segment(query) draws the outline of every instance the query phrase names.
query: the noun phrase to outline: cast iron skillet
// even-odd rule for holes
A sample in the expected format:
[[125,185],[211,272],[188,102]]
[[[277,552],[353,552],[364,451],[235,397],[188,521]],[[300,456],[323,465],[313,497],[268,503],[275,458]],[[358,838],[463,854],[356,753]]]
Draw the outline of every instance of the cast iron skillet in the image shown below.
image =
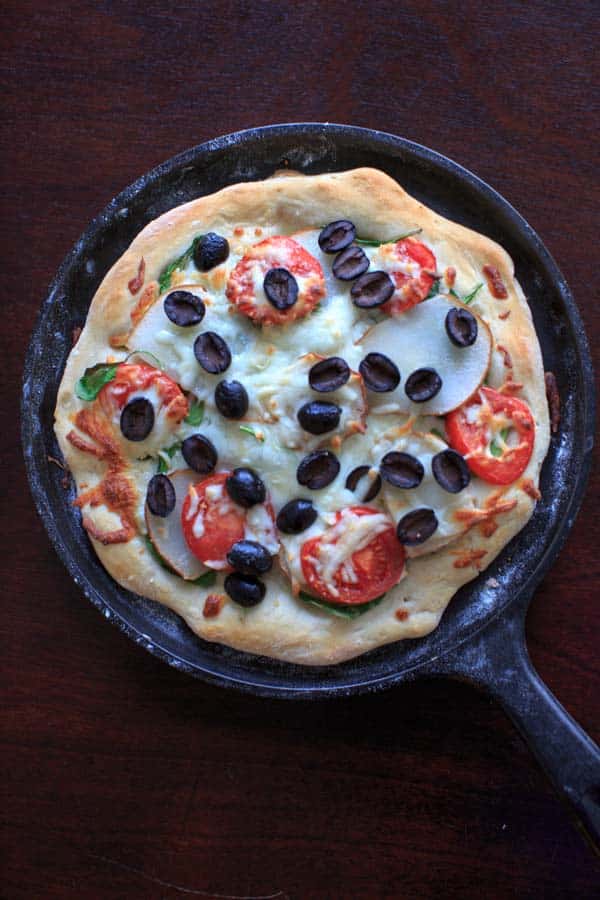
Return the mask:
[[[241,689],[261,696],[316,698],[379,690],[422,675],[445,675],[464,679],[488,691],[502,703],[561,794],[570,803],[585,834],[600,841],[600,751],[551,694],[531,666],[524,640],[524,619],[532,593],[557,556],[582,501],[593,442],[593,373],[581,319],[562,275],[535,232],[505,200],[474,175],[433,151],[389,134],[340,125],[294,124],[253,129],[229,135],[193,148],[156,168],[117,196],[92,223],[64,261],[42,307],[27,356],[22,400],[22,435],[27,468],[35,503],[56,550],[85,595],[132,639],[173,666],[213,684]],[[71,345],[72,327],[83,323],[91,299],[105,273],[144,225],[171,207],[239,181],[261,179],[286,166],[310,174],[358,167],[375,166],[398,180],[413,195],[442,214],[490,236],[504,246],[515,262],[517,275],[530,302],[547,369],[556,373],[563,406],[560,433],[554,437],[541,479],[542,498],[529,524],[478,579],[463,587],[451,603],[438,629],[425,638],[392,644],[335,667],[300,667],[250,655],[199,640],[171,611],[120,588],[99,564],[71,504],[73,497],[61,484],[63,473],[47,459],[59,454],[52,427],[56,392]]]

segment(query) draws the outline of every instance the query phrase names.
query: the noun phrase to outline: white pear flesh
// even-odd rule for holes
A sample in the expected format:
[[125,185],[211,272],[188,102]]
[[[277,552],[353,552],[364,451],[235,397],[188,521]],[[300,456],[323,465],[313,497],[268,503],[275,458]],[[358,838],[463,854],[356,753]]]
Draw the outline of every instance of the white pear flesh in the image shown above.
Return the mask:
[[149,537],[156,551],[180,577],[186,580],[194,580],[208,570],[192,553],[188,546],[184,536],[181,521],[181,511],[190,486],[202,480],[201,476],[189,469],[175,471],[168,476],[175,490],[176,502],[173,511],[166,517],[160,517],[152,514],[146,504],[145,511],[145,517]]
[[[358,342],[364,353],[382,353],[395,363],[401,374],[400,384],[394,391],[379,393],[368,391],[369,408],[372,413],[397,412],[415,415],[443,415],[462,405],[480,386],[488,370],[492,344],[491,333],[486,323],[470,309],[477,321],[478,331],[476,340],[470,347],[458,347],[451,342],[445,327],[445,318],[452,307],[468,308],[458,301],[438,295],[417,305],[399,316],[389,318],[372,327]],[[420,368],[434,368],[441,378],[442,386],[438,394],[429,400],[421,403],[412,402],[405,393],[405,384],[410,374]]]

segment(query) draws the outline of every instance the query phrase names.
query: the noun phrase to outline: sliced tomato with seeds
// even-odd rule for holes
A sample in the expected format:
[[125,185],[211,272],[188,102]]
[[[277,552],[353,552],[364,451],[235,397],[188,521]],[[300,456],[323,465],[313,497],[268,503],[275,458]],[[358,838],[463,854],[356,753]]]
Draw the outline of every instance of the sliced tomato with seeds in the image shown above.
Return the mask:
[[391,299],[380,308],[391,315],[398,315],[419,303],[427,297],[435,280],[436,259],[432,251],[421,242],[408,237],[393,244],[382,244],[373,262],[373,268],[380,267],[387,272],[395,283],[396,289]]
[[[285,324],[308,315],[325,296],[326,291],[323,270],[317,259],[291,237],[273,236],[254,245],[236,265],[229,277],[226,289],[226,295],[230,303],[242,313],[259,324]],[[298,286],[298,295],[294,303],[285,309],[278,309],[268,300],[263,288],[264,277],[272,269],[285,269],[294,277]]]
[[532,454],[535,437],[535,422],[529,407],[520,399],[503,394],[489,387],[483,387],[460,407],[447,415],[445,422],[447,435],[452,447],[464,456],[471,471],[488,483],[502,485],[513,483],[526,469]]
[[182,420],[188,413],[189,402],[176,382],[159,369],[145,363],[122,363],[118,365],[114,379],[106,384],[99,392],[98,398],[103,409],[110,417],[115,409],[120,410],[127,404],[131,395],[154,389],[168,417],[173,419],[176,423]]
[[[387,516],[372,508],[355,506],[337,512],[334,523],[322,534],[306,541],[301,548],[301,569],[307,584],[317,597],[342,605],[366,603],[382,595],[399,581],[403,571],[405,555],[403,547],[398,542],[392,520]],[[373,518],[372,537],[358,525],[357,520],[367,516]],[[343,540],[349,548],[347,555],[340,560],[336,549]],[[358,540],[347,539],[353,532],[358,535]]]

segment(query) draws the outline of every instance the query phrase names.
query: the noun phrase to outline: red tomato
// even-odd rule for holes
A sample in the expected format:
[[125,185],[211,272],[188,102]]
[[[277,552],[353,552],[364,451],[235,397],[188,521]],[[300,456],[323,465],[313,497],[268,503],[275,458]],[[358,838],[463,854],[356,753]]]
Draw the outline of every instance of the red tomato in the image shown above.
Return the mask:
[[[468,466],[474,474],[491,484],[505,485],[513,482],[525,471],[532,454],[535,435],[535,423],[529,407],[522,401],[514,397],[505,395],[488,387],[483,387],[463,405],[446,416],[446,430],[451,446],[465,456]],[[517,441],[511,440],[508,447],[502,439],[502,431],[507,438],[509,429],[516,432]]]
[[[333,584],[326,582],[318,572],[318,564],[326,544],[336,544],[342,535],[328,539],[346,512],[361,517],[379,515],[378,511],[371,508],[356,506],[338,512],[333,526],[322,534],[306,541],[301,547],[301,568],[307,583],[317,596],[330,602],[344,605],[365,603],[383,594],[399,581],[404,567],[404,549],[398,542],[392,520],[386,529],[377,533],[365,547],[354,552],[349,560],[344,560],[333,574]],[[347,527],[352,527],[350,521]]]
[[[407,237],[391,245],[383,245],[378,255],[383,259],[382,269],[387,269],[396,286],[395,292],[391,299],[380,307],[386,312],[397,315],[416,305],[427,297],[435,279],[434,274],[436,270],[436,259],[431,250],[422,243]],[[405,273],[394,269],[398,263],[403,264],[417,264],[418,268],[414,273]]]
[[[231,472],[221,472],[207,478],[193,487],[196,499],[188,492],[182,507],[181,520],[185,539],[192,553],[204,564],[213,569],[231,570],[225,556],[233,545],[244,537],[246,520],[246,510],[233,502],[225,488],[225,481]],[[201,527],[197,521],[200,517]],[[211,492],[217,496],[211,497]],[[193,534],[196,528],[197,535]]]
[[[228,300],[244,314],[256,322],[264,324],[284,324],[303,317],[310,313],[324,297],[326,293],[324,275],[320,263],[292,237],[274,236],[255,244],[237,264],[229,276],[226,292]],[[296,302],[287,309],[278,310],[269,302],[261,289],[258,294],[255,288],[255,277],[259,278],[261,284],[267,272],[274,268],[285,268],[297,279],[299,291]]]
[[121,410],[126,404],[131,394],[154,388],[166,410],[166,415],[172,418],[177,422],[181,421],[188,413],[188,401],[178,385],[168,376],[158,369],[145,363],[122,363],[118,366],[115,378],[104,386],[100,391],[98,397],[103,408],[107,414],[111,415],[115,407]]

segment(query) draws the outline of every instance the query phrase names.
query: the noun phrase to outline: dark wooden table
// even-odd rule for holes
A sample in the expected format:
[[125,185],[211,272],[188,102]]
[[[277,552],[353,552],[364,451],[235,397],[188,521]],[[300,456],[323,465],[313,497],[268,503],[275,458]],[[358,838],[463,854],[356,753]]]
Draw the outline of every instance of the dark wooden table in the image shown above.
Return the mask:
[[[493,701],[456,682],[419,682],[378,696],[312,704],[265,701],[216,690],[172,671],[103,622],[62,568],[34,511],[21,460],[17,416],[23,355],[39,304],[60,261],[89,221],[119,190],[160,161],[212,136],[259,124],[287,121],[343,121],[394,132],[443,152],[493,184],[539,231],[573,288],[600,366],[600,307],[598,303],[598,109],[593,94],[598,18],[592,3],[445,3],[401,2],[305,3],[86,2],[76,4],[7,0],[2,21],[4,90],[2,216],[2,431],[4,683],[7,691],[3,730],[3,896],[37,898],[270,897],[274,898],[591,897],[600,872],[512,725]],[[599,477],[595,471],[583,509],[558,562],[538,591],[528,618],[528,641],[534,663],[556,695],[597,741],[600,729],[598,650]]]

